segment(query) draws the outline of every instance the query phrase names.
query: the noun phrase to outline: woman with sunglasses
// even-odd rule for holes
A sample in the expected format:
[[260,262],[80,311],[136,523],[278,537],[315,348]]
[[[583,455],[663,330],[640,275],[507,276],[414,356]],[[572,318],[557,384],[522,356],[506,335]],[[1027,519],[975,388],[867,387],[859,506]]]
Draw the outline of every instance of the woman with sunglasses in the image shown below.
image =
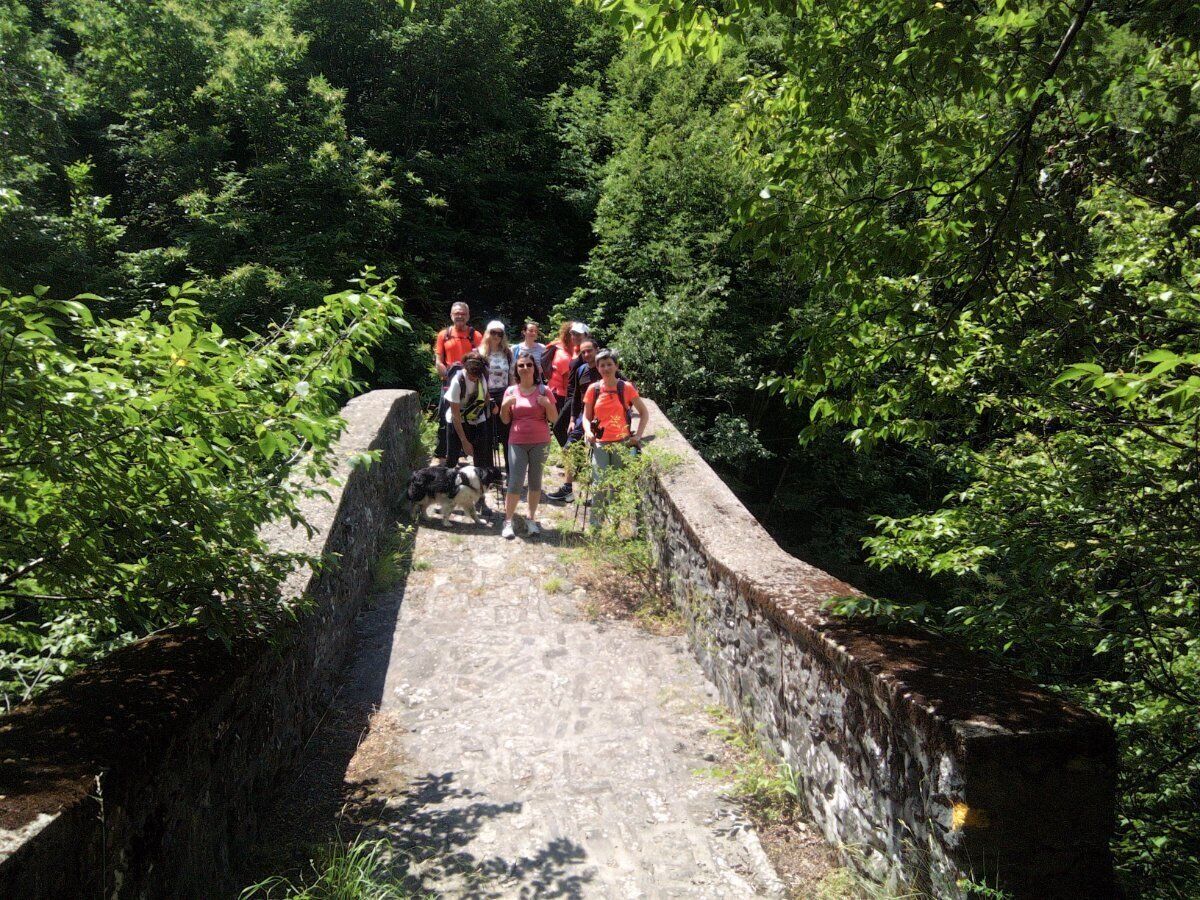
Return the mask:
[[541,498],[542,476],[551,438],[550,428],[559,416],[554,401],[541,379],[537,364],[531,356],[519,356],[515,364],[517,384],[507,389],[502,400],[500,415],[503,422],[510,426],[508,452],[508,480],[502,536],[507,539],[514,539],[513,519],[519,500],[522,487],[527,485],[528,518],[526,526],[529,537],[537,536],[541,530],[536,520],[537,509]]
[[493,447],[499,447],[503,453],[507,446],[508,434],[508,426],[502,422],[498,414],[501,401],[507,388],[516,382],[514,367],[514,354],[507,340],[504,324],[497,319],[488,323],[479,351],[487,364],[487,389],[491,403],[490,410],[493,426],[492,443]]

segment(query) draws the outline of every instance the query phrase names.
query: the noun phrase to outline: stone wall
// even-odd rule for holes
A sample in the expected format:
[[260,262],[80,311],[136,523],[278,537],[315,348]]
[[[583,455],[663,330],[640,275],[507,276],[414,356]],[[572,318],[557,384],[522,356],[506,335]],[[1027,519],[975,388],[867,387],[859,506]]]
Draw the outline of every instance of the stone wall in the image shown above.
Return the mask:
[[910,884],[940,897],[962,896],[961,876],[1029,898],[1110,897],[1115,892],[1108,844],[1113,822],[1116,758],[1114,735],[1104,722],[942,639],[913,630],[893,631],[833,617],[822,610],[823,600],[858,593],[852,587],[784,552],[652,404],[652,446],[676,458],[650,485],[649,531],[666,580],[687,621],[693,648],[727,704],[798,772],[802,801],[829,842],[842,848],[846,861],[890,885]]
[[[319,576],[299,568],[283,586],[285,596],[309,596],[312,609],[273,643],[243,643],[230,648],[184,628],[162,633],[123,648],[0,720],[0,898],[215,897],[237,892],[233,879],[239,857],[253,844],[264,802],[295,763],[328,699],[352,632],[350,626],[370,583],[370,570],[417,448],[419,398],[410,391],[376,391],[352,400],[342,411],[348,425],[338,445],[336,479],[326,486],[333,500],[306,498],[302,507],[316,534],[282,524],[263,530],[272,547],[324,556],[328,563]],[[367,449],[382,449],[382,461],[366,469],[349,469],[348,458]]]

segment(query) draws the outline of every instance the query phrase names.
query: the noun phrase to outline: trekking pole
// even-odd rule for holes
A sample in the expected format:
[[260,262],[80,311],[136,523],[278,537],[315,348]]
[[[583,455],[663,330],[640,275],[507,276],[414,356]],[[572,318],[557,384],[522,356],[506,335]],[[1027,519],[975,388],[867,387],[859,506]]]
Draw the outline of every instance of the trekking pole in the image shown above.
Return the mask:
[[[573,525],[573,530],[578,524],[581,510],[585,510],[587,506],[590,495],[595,469],[593,465],[593,449],[589,443],[587,457],[587,480],[584,485],[582,503],[577,502]],[[584,525],[587,526],[587,515],[585,511],[584,516]]]
[[[490,417],[492,446],[493,452],[493,464],[507,476],[507,469],[506,464],[502,457],[499,440],[498,427],[496,423],[497,417],[494,415]],[[504,502],[504,487],[499,483],[494,486],[496,491],[497,503],[502,506]]]

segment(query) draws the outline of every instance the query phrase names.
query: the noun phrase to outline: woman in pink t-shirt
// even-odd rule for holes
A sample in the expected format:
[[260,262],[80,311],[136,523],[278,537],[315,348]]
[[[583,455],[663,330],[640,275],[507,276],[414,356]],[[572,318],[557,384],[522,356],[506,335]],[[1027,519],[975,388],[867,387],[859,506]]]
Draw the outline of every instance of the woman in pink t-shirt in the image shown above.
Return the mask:
[[501,403],[501,420],[510,426],[508,442],[508,467],[509,477],[505,502],[505,518],[501,535],[507,539],[514,538],[513,519],[522,489],[528,475],[528,515],[526,527],[529,536],[537,536],[541,530],[536,520],[536,511],[541,498],[542,476],[551,437],[550,428],[558,416],[554,400],[541,381],[538,365],[531,355],[517,357],[515,368],[518,382],[506,390]]

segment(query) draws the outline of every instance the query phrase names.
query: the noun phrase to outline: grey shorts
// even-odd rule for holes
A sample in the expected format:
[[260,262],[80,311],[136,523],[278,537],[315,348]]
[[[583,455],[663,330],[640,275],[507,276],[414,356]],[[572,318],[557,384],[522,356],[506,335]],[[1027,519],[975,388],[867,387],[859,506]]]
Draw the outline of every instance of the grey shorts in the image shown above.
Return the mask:
[[528,487],[530,491],[541,491],[543,470],[548,453],[549,442],[540,444],[524,445],[509,444],[508,449],[508,465],[509,473],[507,492],[514,494],[519,493],[526,480],[526,476],[528,472]]

